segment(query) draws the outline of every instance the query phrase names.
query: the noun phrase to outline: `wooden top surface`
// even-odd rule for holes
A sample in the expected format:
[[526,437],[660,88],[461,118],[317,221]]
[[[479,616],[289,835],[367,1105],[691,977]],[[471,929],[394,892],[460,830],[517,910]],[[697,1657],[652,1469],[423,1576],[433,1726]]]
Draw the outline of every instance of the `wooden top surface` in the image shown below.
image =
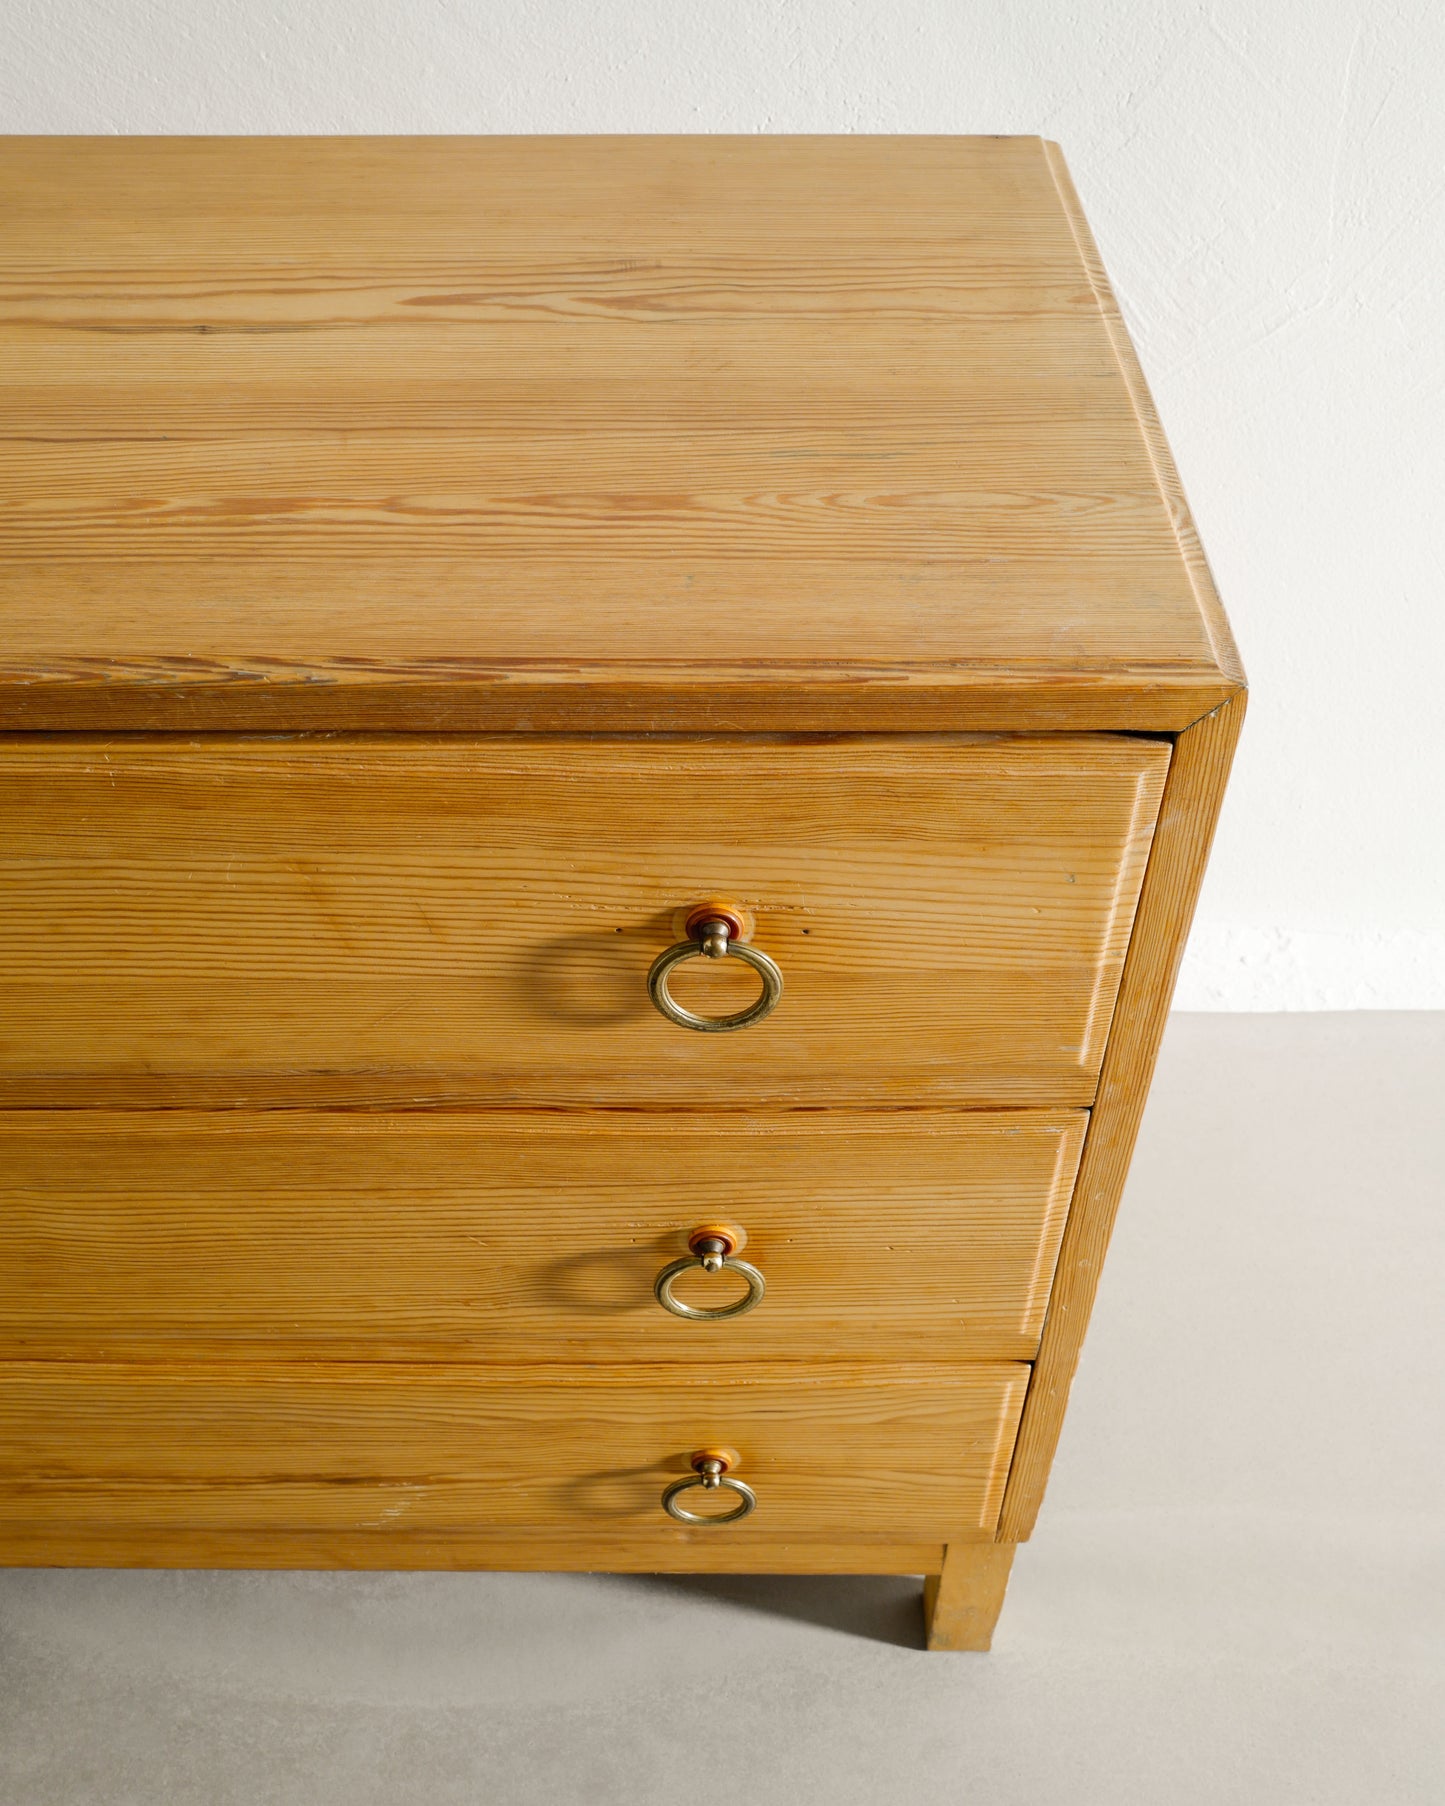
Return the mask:
[[1240,687],[1242,676],[1141,380],[1056,148],[1033,138],[7,138],[0,147],[0,727],[20,729],[850,729],[1186,727]]

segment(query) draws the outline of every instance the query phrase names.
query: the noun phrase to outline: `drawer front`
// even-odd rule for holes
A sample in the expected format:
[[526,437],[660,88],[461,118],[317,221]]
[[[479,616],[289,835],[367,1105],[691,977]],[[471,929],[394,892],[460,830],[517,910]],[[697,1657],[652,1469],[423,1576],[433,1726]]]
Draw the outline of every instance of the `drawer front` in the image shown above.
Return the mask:
[[[1086,1119],[1081,1112],[941,1112],[634,1117],[621,1113],[18,1112],[0,1117],[0,1354],[117,1357],[239,1348],[331,1358],[679,1360],[705,1367],[757,1358],[1030,1358],[1036,1349]],[[745,1232],[738,1254],[764,1276],[765,1296],[748,1314],[712,1321],[683,1320],[661,1307],[652,1290],[659,1270],[687,1256],[689,1231],[719,1221]],[[736,1271],[710,1276],[696,1267],[678,1277],[674,1297],[685,1306],[714,1310],[747,1294]]]
[[[1162,742],[1100,735],[813,741],[468,739],[8,742],[0,746],[0,1100],[14,1104],[491,1103],[722,1105],[732,1103],[1088,1103],[1092,1097],[1169,754]],[[784,973],[783,1001],[767,1019],[732,1034],[697,1033],[665,1020],[650,1003],[645,977],[690,904],[723,895],[756,915],[755,943]],[[759,980],[733,959],[689,962],[673,979],[681,1003],[715,1015],[749,1002]]]
[[[549,1529],[734,1539],[815,1533],[946,1540],[991,1530],[996,1518],[1029,1368],[1022,1365],[855,1367],[762,1363],[703,1378],[607,1366],[494,1369],[203,1364],[158,1368],[58,1363],[0,1364],[0,1560],[8,1532],[35,1557],[36,1532],[135,1527],[371,1530]],[[737,1452],[736,1476],[755,1489],[757,1509],[742,1522],[687,1533],[663,1512],[660,1494],[689,1473],[693,1453],[715,1446]],[[710,1510],[693,1487],[684,1504]]]

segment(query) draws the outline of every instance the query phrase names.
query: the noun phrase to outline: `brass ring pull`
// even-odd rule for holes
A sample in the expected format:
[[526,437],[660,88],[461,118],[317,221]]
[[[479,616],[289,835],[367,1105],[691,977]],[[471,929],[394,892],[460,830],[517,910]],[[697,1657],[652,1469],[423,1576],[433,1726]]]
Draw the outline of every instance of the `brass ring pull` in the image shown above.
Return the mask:
[[[717,1321],[739,1316],[755,1308],[765,1296],[766,1281],[760,1270],[749,1262],[736,1258],[737,1241],[731,1234],[710,1227],[693,1231],[688,1240],[690,1254],[670,1263],[657,1274],[654,1285],[654,1295],[661,1306],[675,1316],[694,1321]],[[673,1296],[672,1286],[682,1275],[700,1269],[709,1273],[730,1271],[742,1276],[748,1287],[746,1294],[730,1303],[712,1308],[698,1308]]]
[[[699,1450],[691,1458],[694,1475],[671,1483],[662,1494],[662,1506],[672,1518],[687,1525],[714,1527],[734,1523],[750,1514],[756,1507],[756,1496],[750,1487],[732,1476],[729,1470],[738,1459],[732,1451]],[[710,1515],[691,1512],[676,1502],[680,1495],[690,1489],[699,1487],[710,1492],[724,1487],[738,1495],[738,1504],[725,1513]]]
[[[732,923],[722,919],[709,919],[689,928],[690,938],[668,948],[654,960],[648,975],[649,994],[657,1010],[677,1025],[703,1032],[726,1032],[747,1027],[765,1018],[776,1006],[783,992],[783,977],[776,963],[765,954],[736,938]],[[760,997],[749,1007],[720,1017],[705,1017],[682,1007],[671,997],[666,980],[674,967],[683,962],[697,957],[741,959],[761,976],[763,987]]]

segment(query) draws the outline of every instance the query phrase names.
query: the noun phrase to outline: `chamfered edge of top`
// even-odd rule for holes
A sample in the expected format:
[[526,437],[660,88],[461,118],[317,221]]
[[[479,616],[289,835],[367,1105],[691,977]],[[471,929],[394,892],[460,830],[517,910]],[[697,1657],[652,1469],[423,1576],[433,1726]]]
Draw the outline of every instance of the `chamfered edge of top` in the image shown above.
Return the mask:
[[1223,687],[1212,708],[1247,686],[1244,668],[1234,636],[1197,533],[1176,466],[1139,361],[1059,144],[1051,139],[1040,142],[1108,333],[1130,401],[1148,450],[1211,649],[1213,665]]

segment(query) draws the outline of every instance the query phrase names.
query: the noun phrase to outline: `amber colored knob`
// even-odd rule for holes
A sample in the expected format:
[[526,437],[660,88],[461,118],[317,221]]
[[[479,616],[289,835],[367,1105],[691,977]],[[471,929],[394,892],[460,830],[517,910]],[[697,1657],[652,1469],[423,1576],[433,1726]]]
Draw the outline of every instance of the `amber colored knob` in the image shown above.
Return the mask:
[[[665,1489],[661,1502],[668,1514],[676,1520],[689,1525],[713,1527],[734,1523],[750,1514],[757,1505],[756,1496],[750,1487],[733,1476],[730,1470],[737,1465],[739,1458],[734,1450],[705,1449],[694,1452],[690,1459],[693,1475],[674,1482]],[[693,1488],[713,1491],[723,1488],[738,1494],[738,1504],[728,1512],[712,1515],[691,1512],[677,1502],[681,1494]]]
[[[764,1299],[766,1280],[757,1267],[735,1256],[744,1239],[743,1232],[728,1225],[707,1224],[694,1229],[688,1236],[689,1255],[671,1262],[657,1274],[654,1284],[654,1294],[659,1304],[673,1315],[693,1321],[718,1321],[739,1316],[755,1308]],[[700,1269],[710,1274],[733,1272],[743,1278],[748,1288],[745,1295],[721,1306],[702,1308],[687,1304],[673,1295],[673,1285],[683,1275]]]
[[[665,950],[653,963],[648,975],[648,992],[657,1010],[673,1023],[701,1032],[727,1032],[750,1026],[771,1013],[783,994],[783,976],[773,959],[738,938],[739,926],[735,916],[721,913],[719,905],[694,907],[686,918],[688,938]],[[701,957],[716,959],[735,957],[752,967],[763,979],[760,998],[744,1009],[719,1017],[705,1017],[684,1008],[673,999],[668,988],[668,976],[679,963]]]

